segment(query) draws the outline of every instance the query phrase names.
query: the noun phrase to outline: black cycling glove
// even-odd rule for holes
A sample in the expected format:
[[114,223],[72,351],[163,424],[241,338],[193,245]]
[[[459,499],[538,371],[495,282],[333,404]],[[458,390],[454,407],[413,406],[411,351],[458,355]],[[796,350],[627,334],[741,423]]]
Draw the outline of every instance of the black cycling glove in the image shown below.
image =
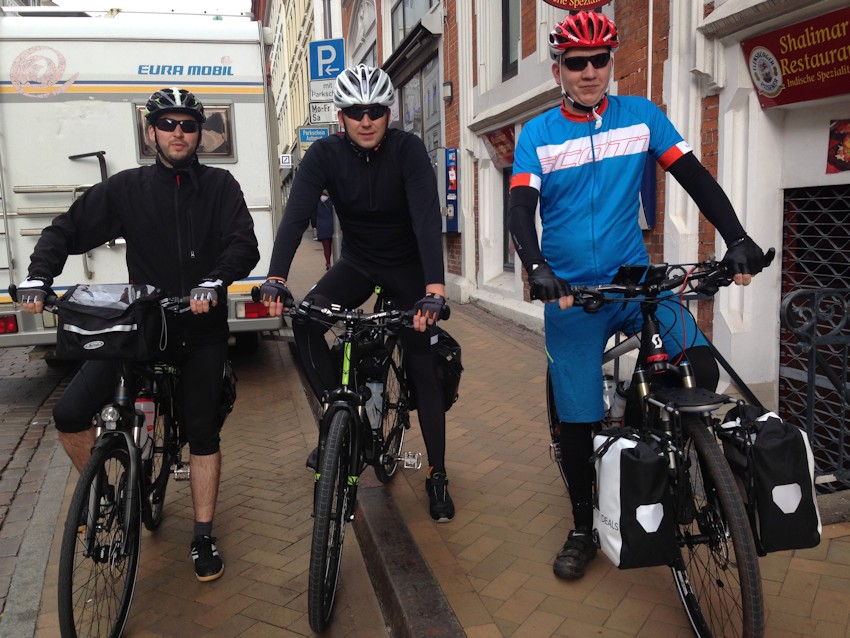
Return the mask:
[[17,302],[23,304],[36,303],[41,302],[43,303],[46,297],[54,294],[49,283],[40,279],[32,279],[28,278],[17,286]]
[[434,293],[427,293],[423,298],[416,302],[413,308],[415,316],[423,316],[426,320],[431,319],[435,322],[443,317],[444,309],[446,305],[446,299],[441,295]]
[[283,280],[276,278],[269,278],[260,286],[260,301],[267,302],[281,302],[286,306],[290,305],[294,300],[293,296],[286,286]]
[[733,276],[738,273],[755,275],[763,270],[765,263],[765,257],[761,248],[747,235],[732,242],[729,246],[727,251],[721,262],[726,268],[729,275]]
[[549,301],[572,295],[572,291],[570,285],[567,281],[556,276],[546,262],[531,265],[533,269],[528,273],[528,277],[531,299],[536,300]]
[[199,285],[190,291],[190,299],[197,301],[207,301],[211,304],[217,302],[223,289],[223,281],[220,279],[214,279],[208,278],[203,280]]

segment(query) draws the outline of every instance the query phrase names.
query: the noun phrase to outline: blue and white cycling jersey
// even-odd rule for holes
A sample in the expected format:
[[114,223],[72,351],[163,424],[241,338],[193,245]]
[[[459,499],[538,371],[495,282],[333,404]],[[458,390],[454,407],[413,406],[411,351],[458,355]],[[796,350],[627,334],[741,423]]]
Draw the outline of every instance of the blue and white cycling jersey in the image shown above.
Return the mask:
[[572,115],[561,106],[552,109],[529,121],[522,129],[515,152],[511,187],[530,186],[540,192],[540,211],[543,229],[541,244],[542,252],[554,273],[573,284],[593,285],[610,282],[621,264],[647,264],[648,257],[638,219],[640,184],[649,155],[665,170],[691,149],[662,111],[650,101],[636,96],[609,96],[598,109],[603,121],[597,130],[593,117]]

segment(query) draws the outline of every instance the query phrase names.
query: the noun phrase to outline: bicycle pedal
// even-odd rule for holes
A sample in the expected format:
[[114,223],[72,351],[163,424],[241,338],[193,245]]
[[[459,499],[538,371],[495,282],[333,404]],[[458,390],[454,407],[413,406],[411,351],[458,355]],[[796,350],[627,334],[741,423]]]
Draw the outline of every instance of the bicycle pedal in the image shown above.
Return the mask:
[[399,459],[402,463],[405,469],[413,469],[417,470],[422,468],[422,454],[418,452],[414,453],[408,452],[404,452]]
[[175,465],[172,471],[173,476],[176,481],[183,481],[190,480],[190,465]]

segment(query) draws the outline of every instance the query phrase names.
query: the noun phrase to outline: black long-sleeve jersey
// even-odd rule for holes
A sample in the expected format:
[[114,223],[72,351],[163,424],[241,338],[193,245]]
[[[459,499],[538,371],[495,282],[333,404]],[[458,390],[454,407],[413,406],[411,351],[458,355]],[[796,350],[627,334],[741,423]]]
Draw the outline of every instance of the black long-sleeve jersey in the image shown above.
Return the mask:
[[444,283],[444,270],[441,240],[441,223],[435,174],[423,142],[416,135],[390,128],[379,146],[368,152],[355,148],[341,133],[324,138],[311,145],[300,164],[277,236],[268,275],[287,278],[292,260],[323,189],[327,189],[335,207],[343,235],[341,255],[353,261],[380,268],[389,268],[421,261],[427,283]]
[[[130,283],[158,286],[169,296],[185,296],[205,278],[221,279],[225,286],[248,275],[260,258],[251,216],[238,183],[228,171],[194,162],[181,170],[171,169],[158,162],[154,165],[125,170],[92,187],[42,231],[30,260],[29,277],[50,282],[63,270],[68,255],[81,254],[120,237],[126,240],[126,258]],[[208,315],[186,315],[183,320],[193,335],[226,333],[226,303],[219,303]]]

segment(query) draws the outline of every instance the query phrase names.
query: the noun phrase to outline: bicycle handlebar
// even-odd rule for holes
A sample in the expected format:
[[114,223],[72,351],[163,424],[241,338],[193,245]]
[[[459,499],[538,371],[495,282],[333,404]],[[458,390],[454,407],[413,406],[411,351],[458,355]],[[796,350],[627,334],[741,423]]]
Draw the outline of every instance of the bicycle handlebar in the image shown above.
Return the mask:
[[[361,309],[346,310],[348,309],[335,310],[312,304],[305,300],[299,301],[292,298],[283,301],[283,306],[290,309],[283,314],[292,317],[298,317],[329,321],[354,321],[358,323],[365,323],[376,324],[379,320],[389,325],[411,326],[414,310],[392,310],[369,313]],[[259,287],[254,286],[251,291],[251,297],[254,302],[260,302],[260,296]],[[447,304],[440,319],[448,319],[450,312]]]
[[[160,299],[159,303],[165,311],[175,315],[182,314],[190,309],[191,296],[172,296]],[[56,313],[57,309],[56,303],[61,297],[53,293],[46,295],[43,301],[45,311]],[[13,302],[18,303],[18,289],[16,285],[10,284],[8,291]]]
[[[653,302],[663,292],[682,287],[684,292],[690,292],[707,296],[714,296],[721,287],[729,286],[734,280],[721,261],[710,260],[695,263],[651,265],[647,267],[646,276],[642,281],[615,282],[593,286],[572,286],[574,305],[581,306],[587,313],[594,313],[605,303],[617,303],[640,297],[640,301]],[[770,248],[764,256],[763,267],[769,266],[775,256],[775,249]]]

